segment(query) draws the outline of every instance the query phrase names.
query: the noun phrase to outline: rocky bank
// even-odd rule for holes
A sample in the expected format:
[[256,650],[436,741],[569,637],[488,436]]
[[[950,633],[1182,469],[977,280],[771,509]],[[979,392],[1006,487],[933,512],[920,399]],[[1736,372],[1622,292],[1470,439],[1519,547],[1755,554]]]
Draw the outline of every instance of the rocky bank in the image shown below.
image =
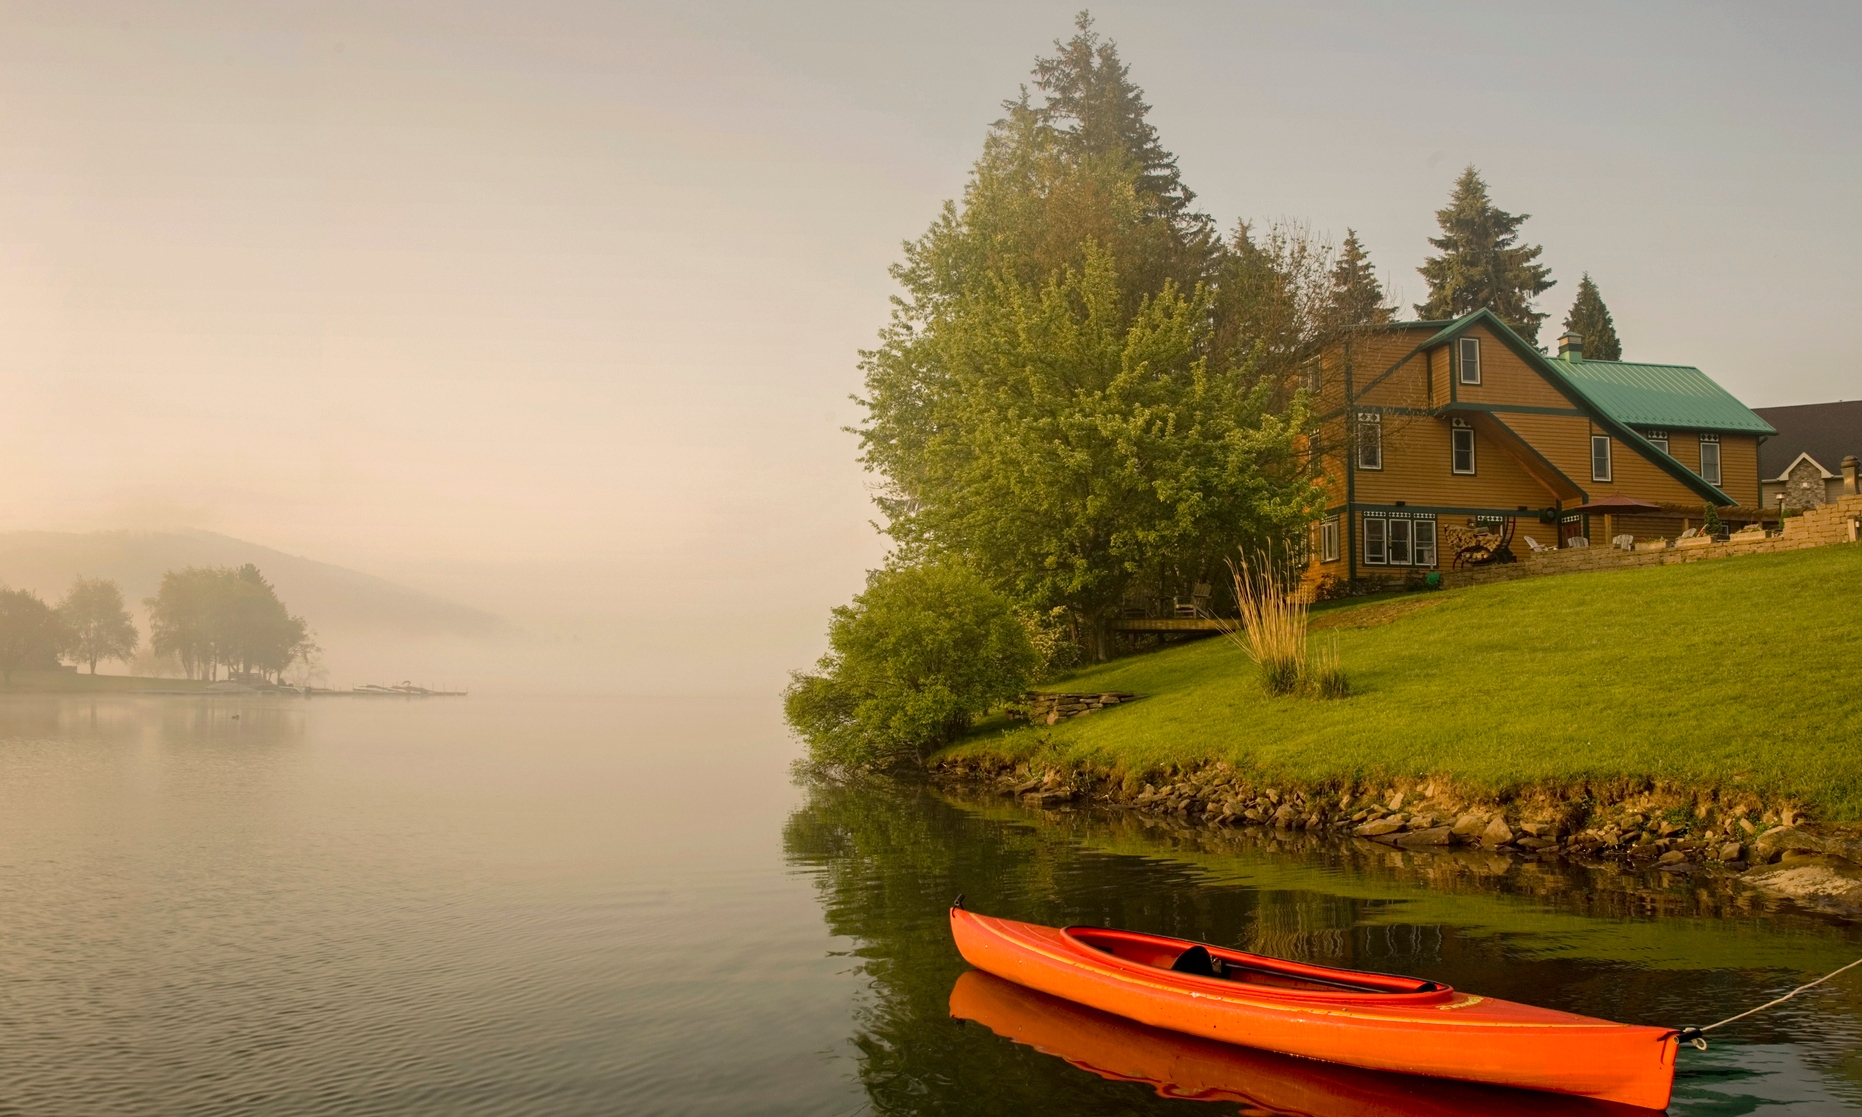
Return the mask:
[[1473,847],[1513,858],[1531,860],[1622,861],[1667,873],[1738,875],[1742,885],[1813,910],[1852,917],[1862,915],[1862,829],[1815,823],[1800,803],[1768,800],[1745,789],[1684,788],[1651,781],[1614,781],[1525,788],[1499,794],[1462,788],[1449,779],[1343,780],[1331,784],[1298,786],[1270,782],[1221,762],[1147,775],[1010,762],[999,758],[967,756],[946,759],[931,770],[935,782],[1008,797],[1045,809],[1096,806],[1175,816],[1184,821],[1211,827],[1260,827],[1283,831],[1329,832],[1417,852]]

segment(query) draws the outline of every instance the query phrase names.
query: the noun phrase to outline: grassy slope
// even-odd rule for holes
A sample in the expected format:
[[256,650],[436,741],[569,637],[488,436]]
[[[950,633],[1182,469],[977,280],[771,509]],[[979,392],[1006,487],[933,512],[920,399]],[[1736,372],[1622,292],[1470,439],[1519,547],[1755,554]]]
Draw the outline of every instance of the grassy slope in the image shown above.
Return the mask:
[[1445,774],[1496,789],[1531,781],[1650,776],[1684,782],[1739,784],[1802,796],[1832,819],[1862,819],[1862,548],[1839,547],[1616,572],[1534,579],[1444,594],[1438,603],[1377,627],[1336,630],[1354,696],[1338,702],[1264,697],[1253,665],[1227,641],[1211,640],[1086,669],[1050,688],[1070,691],[1129,690],[1146,700],[1047,728],[984,728],[954,748],[1109,764],[1135,773],[1211,756],[1308,781],[1344,775]]
[[0,684],[0,694],[19,693],[130,693],[152,691],[204,691],[208,683],[182,679],[102,674],[92,676],[86,671],[74,672],[58,671],[15,671],[9,684]]

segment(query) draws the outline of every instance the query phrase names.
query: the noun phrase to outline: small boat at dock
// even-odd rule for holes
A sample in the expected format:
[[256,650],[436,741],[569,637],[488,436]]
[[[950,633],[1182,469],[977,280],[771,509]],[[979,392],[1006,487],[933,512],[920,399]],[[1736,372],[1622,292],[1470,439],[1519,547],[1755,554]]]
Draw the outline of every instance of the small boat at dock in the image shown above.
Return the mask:
[[1630,1025],[1464,993],[1436,981],[1297,963],[1159,935],[1091,927],[1057,928],[979,915],[954,904],[949,921],[958,950],[972,966],[1018,985],[1137,1022],[1214,1041],[1374,1070],[1566,1094],[1658,1110],[1669,1101],[1679,1039],[1675,1029]]

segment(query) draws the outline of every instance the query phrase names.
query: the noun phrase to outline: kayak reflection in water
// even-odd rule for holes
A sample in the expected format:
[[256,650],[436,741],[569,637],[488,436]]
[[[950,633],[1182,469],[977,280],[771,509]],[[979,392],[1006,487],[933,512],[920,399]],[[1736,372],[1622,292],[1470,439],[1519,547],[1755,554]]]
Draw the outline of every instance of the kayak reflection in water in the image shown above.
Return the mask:
[[1242,1104],[1244,1114],[1313,1117],[1486,1117],[1496,1114],[1590,1117],[1648,1115],[1659,1112],[1616,1103],[1364,1070],[1210,1041],[1144,1025],[1032,990],[977,970],[961,974],[949,998],[953,1018],[978,1023],[1005,1038],[1037,1049],[1107,1080],[1145,1083],[1165,1098]]

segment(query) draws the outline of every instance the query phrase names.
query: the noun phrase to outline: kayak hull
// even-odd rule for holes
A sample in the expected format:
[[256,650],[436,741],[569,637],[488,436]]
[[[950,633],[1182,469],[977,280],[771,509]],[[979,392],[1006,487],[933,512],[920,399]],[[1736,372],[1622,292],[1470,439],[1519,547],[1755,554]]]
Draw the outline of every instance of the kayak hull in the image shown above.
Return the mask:
[[[1461,1080],[1588,1097],[1652,1109],[1665,1109],[1670,1097],[1678,1039],[1671,1029],[1629,1025],[1461,993],[1429,983],[1289,964],[1209,947],[1217,956],[1292,972],[1315,983],[1286,988],[1173,972],[1159,965],[1164,956],[1202,944],[1125,932],[1063,929],[999,919],[953,908],[950,923],[957,948],[971,966],[1019,985],[1159,1028],[1222,1042],[1381,1071]],[[1137,962],[1148,943],[1157,954],[1148,964]],[[1107,952],[1108,940],[1119,946],[1119,954]]]

